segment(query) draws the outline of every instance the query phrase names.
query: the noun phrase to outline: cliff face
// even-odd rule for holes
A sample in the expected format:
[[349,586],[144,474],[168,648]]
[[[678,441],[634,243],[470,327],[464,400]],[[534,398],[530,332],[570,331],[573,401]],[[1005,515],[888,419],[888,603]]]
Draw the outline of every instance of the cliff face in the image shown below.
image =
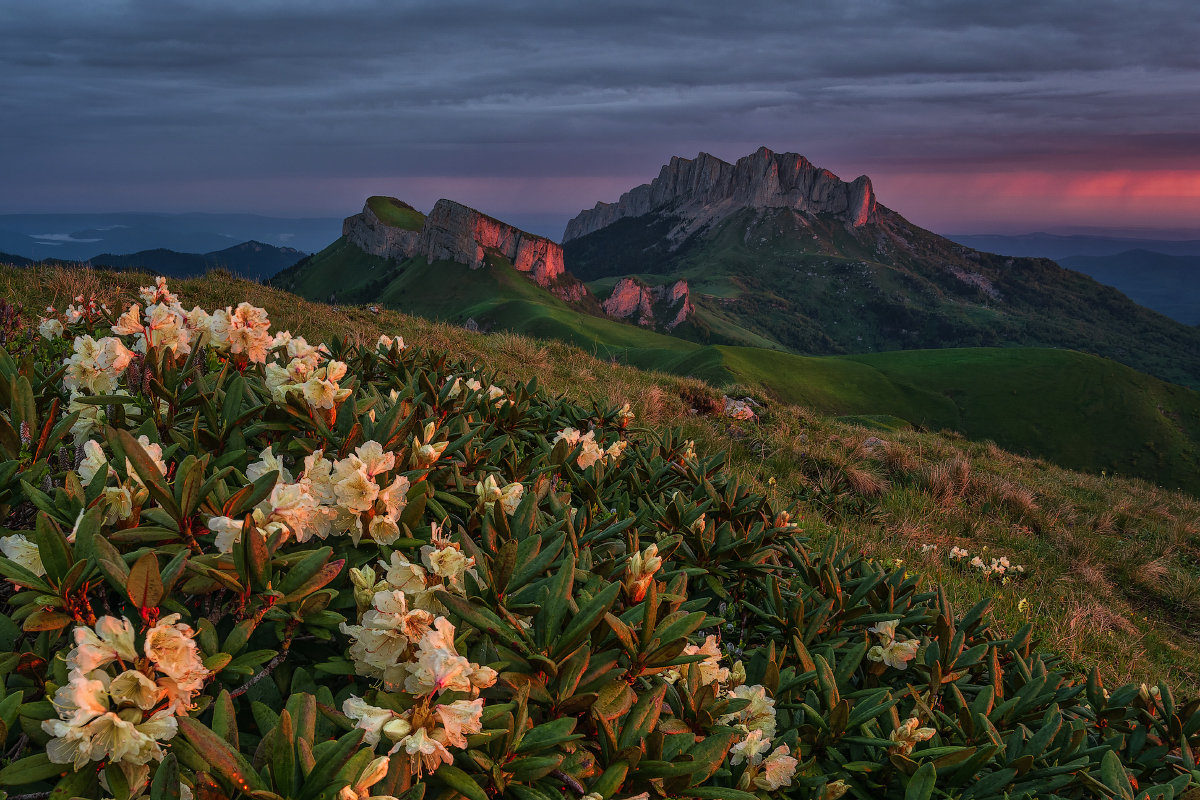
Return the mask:
[[[367,204],[360,214],[348,218],[344,221],[343,236],[369,254],[396,259],[423,256],[429,261],[448,260],[466,264],[475,270],[484,266],[486,255],[490,250],[509,259],[517,270],[528,273],[535,283],[548,288],[558,283],[565,270],[561,246],[547,239],[527,233],[461,204],[444,199],[438,201],[418,232],[392,226],[380,220]],[[562,290],[582,297],[586,291],[579,286]]]
[[845,182],[829,171],[816,167],[804,157],[794,153],[775,153],[764,147],[732,164],[702,152],[695,159],[673,158],[653,181],[626,192],[616,203],[598,203],[593,209],[583,211],[568,223],[563,242],[586,235],[625,217],[637,217],[657,210],[679,217],[681,222],[671,235],[677,242],[708,224],[743,208],[788,208],[811,214],[832,213],[854,228],[877,221],[877,206],[870,179],[864,175],[851,182]]
[[603,313],[613,318],[632,320],[643,326],[652,327],[660,326],[669,331],[685,321],[694,311],[686,281],[681,280],[669,285],[651,287],[634,278],[626,277],[618,281],[611,294],[602,304]]
[[359,214],[346,218],[343,224],[343,236],[367,253],[379,257],[400,259],[412,256],[416,250],[418,232],[391,226],[381,221],[375,214],[368,203],[364,205],[363,211]]

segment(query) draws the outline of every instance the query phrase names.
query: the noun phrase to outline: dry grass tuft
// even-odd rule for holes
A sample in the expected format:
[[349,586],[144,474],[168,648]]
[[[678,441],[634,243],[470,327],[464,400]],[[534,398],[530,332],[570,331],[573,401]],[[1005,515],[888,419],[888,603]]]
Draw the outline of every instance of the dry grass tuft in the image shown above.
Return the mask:
[[877,497],[883,494],[891,487],[887,479],[870,468],[865,468],[857,466],[846,466],[843,471],[847,481],[854,492],[860,496],[871,497]]
[[926,478],[926,487],[938,505],[945,507],[957,503],[966,493],[970,485],[971,473],[970,461],[961,456],[955,456],[935,464],[929,468]]

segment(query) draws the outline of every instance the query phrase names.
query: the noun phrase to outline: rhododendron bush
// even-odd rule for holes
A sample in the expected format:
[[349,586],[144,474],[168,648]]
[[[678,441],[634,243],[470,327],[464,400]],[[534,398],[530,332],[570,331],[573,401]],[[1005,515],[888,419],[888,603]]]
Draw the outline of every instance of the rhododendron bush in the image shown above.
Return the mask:
[[1200,713],[1164,686],[1105,689],[1098,679],[1073,683],[1051,655],[1035,653],[1027,628],[1005,637],[989,628],[983,605],[957,617],[937,588],[846,551],[807,548],[801,526],[675,432],[640,429],[631,408],[585,408],[387,336],[367,345],[316,343],[272,328],[267,312],[249,305],[189,311],[162,279],[115,311],[83,298],[42,318],[38,345],[16,358],[0,350],[0,789],[29,797],[451,798],[684,797],[747,800],[754,797],[1175,797],[1193,782]]

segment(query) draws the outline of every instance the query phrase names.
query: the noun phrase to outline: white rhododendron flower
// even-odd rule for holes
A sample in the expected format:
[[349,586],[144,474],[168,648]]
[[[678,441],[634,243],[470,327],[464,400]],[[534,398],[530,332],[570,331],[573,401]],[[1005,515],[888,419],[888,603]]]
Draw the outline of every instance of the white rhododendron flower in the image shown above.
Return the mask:
[[768,696],[765,687],[760,685],[739,685],[730,690],[729,697],[750,700],[750,704],[735,713],[722,716],[719,721],[723,724],[744,728],[748,732],[761,731],[764,738],[769,739],[775,735],[776,727],[776,716],[774,706],[774,699]]
[[69,391],[86,390],[94,394],[110,394],[117,388],[117,382],[134,358],[134,354],[118,338],[106,337],[97,341],[86,335],[75,338],[73,346],[73,354],[63,361],[66,368],[63,380],[64,388]]
[[39,549],[37,545],[21,534],[10,534],[0,539],[0,552],[7,558],[36,576],[41,577],[47,574],[42,561]]
[[906,669],[908,662],[915,658],[920,645],[919,640],[907,638],[896,634],[897,620],[890,620],[871,627],[867,630],[876,634],[880,640],[880,644],[871,647],[867,654],[869,660],[883,663],[890,667],[898,669]]
[[580,468],[585,469],[598,462],[606,463],[610,460],[618,460],[623,454],[626,444],[623,440],[617,441],[606,450],[597,443],[595,437],[595,431],[589,431],[585,434],[574,428],[565,428],[560,430],[552,441],[552,446],[561,441],[566,441],[571,448],[582,447],[575,461]]
[[754,786],[759,789],[769,791],[774,791],[790,785],[794,777],[799,763],[798,759],[792,756],[788,745],[779,745],[762,763],[759,772],[752,780]]
[[420,436],[413,439],[412,446],[412,461],[417,468],[427,468],[433,465],[441,456],[448,446],[448,441],[433,443],[433,438],[436,432],[436,426],[435,422],[429,422],[425,426]]
[[60,320],[56,318],[42,318],[39,323],[38,328],[38,333],[44,338],[48,340],[53,340],[62,337],[64,333],[64,328]]
[[770,749],[771,743],[769,737],[765,737],[761,728],[750,731],[741,741],[731,747],[730,752],[731,757],[730,763],[735,766],[744,762],[751,764],[758,764],[762,759],[764,753]]

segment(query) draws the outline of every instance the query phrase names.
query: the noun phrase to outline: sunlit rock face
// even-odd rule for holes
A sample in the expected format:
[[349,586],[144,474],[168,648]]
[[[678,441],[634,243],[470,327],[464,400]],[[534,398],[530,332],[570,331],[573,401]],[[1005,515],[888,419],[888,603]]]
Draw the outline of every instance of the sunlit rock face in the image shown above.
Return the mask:
[[864,175],[851,182],[842,181],[830,171],[818,168],[802,156],[794,153],[775,153],[764,147],[732,164],[702,152],[694,159],[675,157],[662,168],[657,179],[628,191],[615,203],[598,203],[593,209],[583,211],[568,223],[563,241],[575,239],[605,227],[624,217],[637,217],[654,212],[667,213],[681,219],[678,227],[670,233],[673,240],[681,240],[707,225],[743,208],[787,208],[810,214],[831,214],[840,218],[849,226],[856,227],[877,221],[877,206],[870,179]]
[[[552,286],[565,271],[561,246],[551,240],[527,233],[459,203],[444,199],[438,201],[418,232],[392,226],[380,220],[367,203],[361,213],[347,218],[343,225],[343,235],[363,251],[383,258],[400,259],[423,255],[428,261],[447,260],[465,264],[476,269],[483,267],[487,254],[491,252],[507,258],[518,271],[527,273],[534,282],[545,287]],[[582,286],[564,290],[573,300],[587,293]]]
[[483,267],[489,249],[510,260],[518,271],[527,272],[538,285],[548,286],[564,272],[562,246],[545,238],[532,235],[456,202],[443,199],[438,201],[427,218],[417,245],[417,253],[431,260],[448,260],[466,264],[473,268]]
[[379,257],[400,259],[412,256],[416,250],[418,232],[391,226],[380,220],[371,209],[368,201],[361,213],[345,219],[343,225],[343,236],[365,252]]
[[640,325],[651,327],[660,326],[667,330],[672,330],[687,319],[694,311],[686,281],[681,280],[669,285],[651,287],[634,278],[626,277],[617,282],[611,294],[602,304],[603,313],[613,318],[633,321]]

